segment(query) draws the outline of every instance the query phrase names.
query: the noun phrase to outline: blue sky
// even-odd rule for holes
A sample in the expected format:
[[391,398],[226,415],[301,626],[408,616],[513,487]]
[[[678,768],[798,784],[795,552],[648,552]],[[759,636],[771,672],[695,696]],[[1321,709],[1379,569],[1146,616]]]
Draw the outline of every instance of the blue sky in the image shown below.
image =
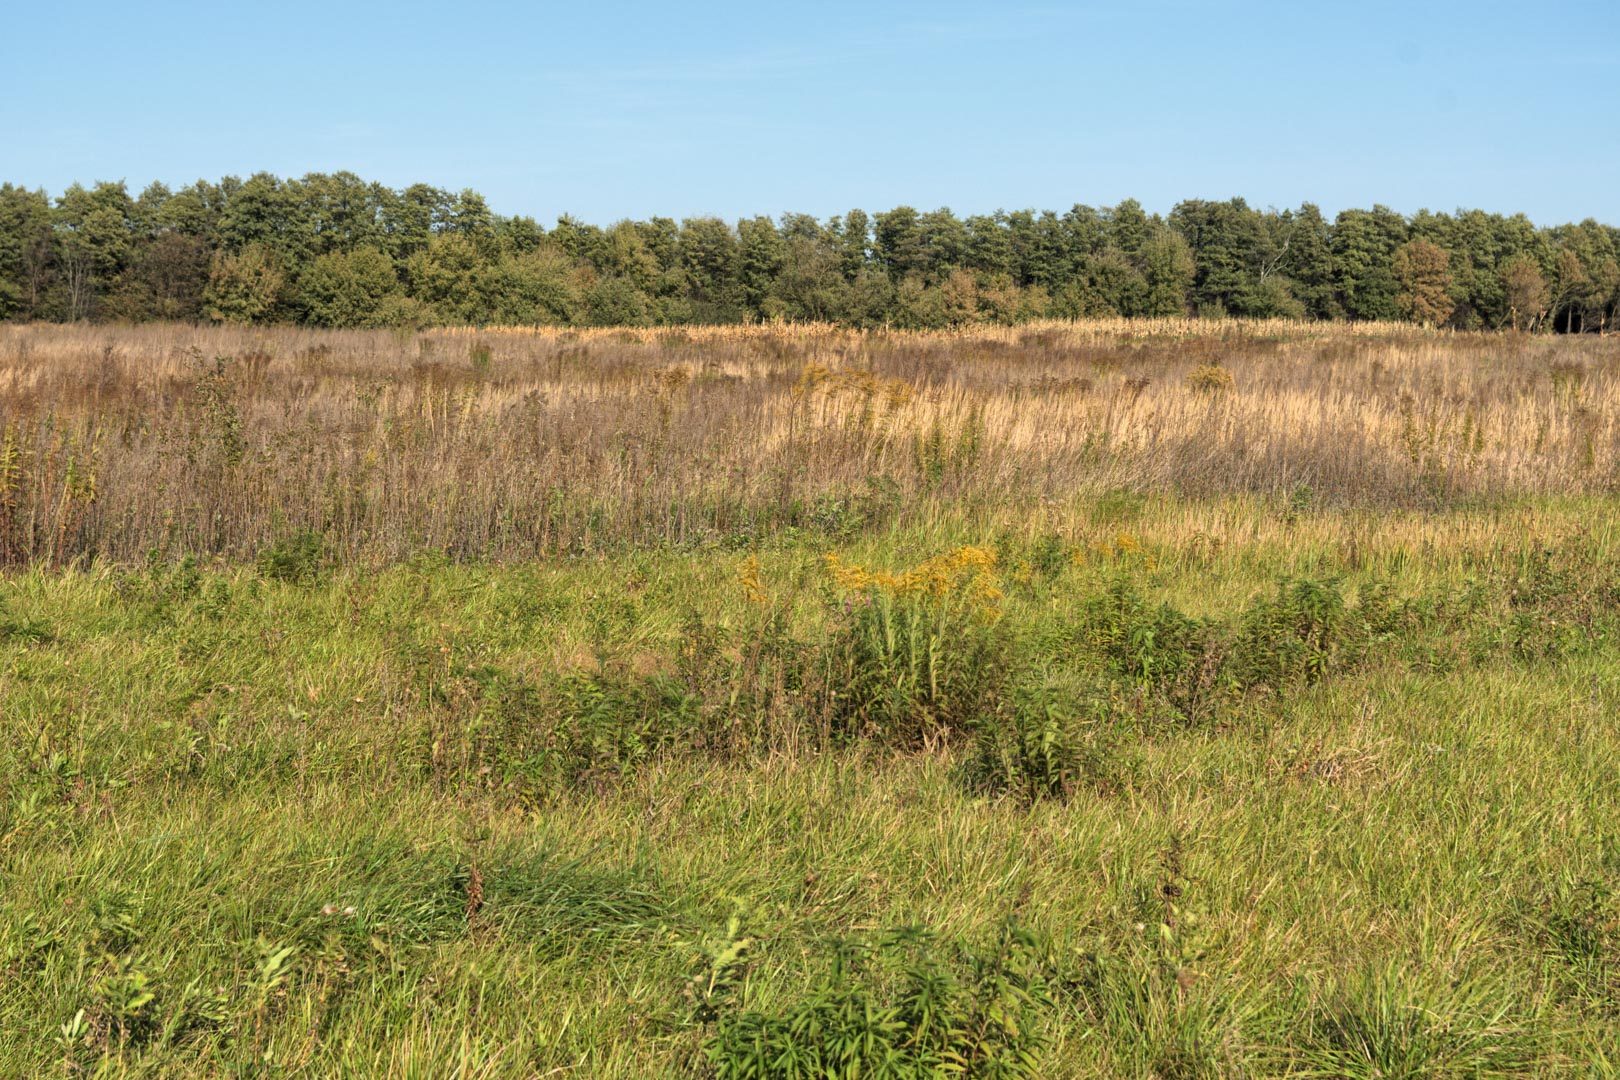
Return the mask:
[[954,3],[406,3],[80,3],[12,5],[0,69],[0,179],[57,192],[74,180],[124,179],[135,192],[149,182],[347,169],[398,187],[416,181],[482,191],[498,212],[609,223],[622,217],[768,214],[949,206],[961,213],[1137,199],[1158,212],[1185,198],[1244,197],[1258,207],[1317,202],[1329,215],[1347,206],[1524,211],[1542,225],[1589,217],[1620,225],[1620,12],[1611,0],[1508,3],[1208,4],[1173,2],[982,5]]

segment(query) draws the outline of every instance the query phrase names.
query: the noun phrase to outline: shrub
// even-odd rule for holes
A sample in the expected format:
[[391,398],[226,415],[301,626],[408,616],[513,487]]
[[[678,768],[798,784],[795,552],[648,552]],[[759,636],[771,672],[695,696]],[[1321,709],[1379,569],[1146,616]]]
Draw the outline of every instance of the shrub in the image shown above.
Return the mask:
[[314,529],[302,529],[260,551],[256,560],[256,566],[261,575],[272,580],[301,584],[311,583],[319,579],[323,566],[325,551],[324,537]]
[[970,788],[989,795],[1007,794],[1030,804],[1044,797],[1066,800],[1082,787],[1108,793],[1122,786],[1126,763],[1118,719],[1108,687],[1076,677],[1049,676],[1040,682],[1016,689],[998,711],[986,715],[978,726],[973,753],[963,765],[963,778]]
[[801,997],[777,1011],[734,1011],[723,1000],[702,1050],[720,1080],[782,1080],[839,1076],[868,1076],[907,1080],[952,1075],[986,1078],[1037,1076],[1036,1055],[1045,1044],[1036,1013],[1048,1003],[1035,940],[1028,932],[1008,926],[983,951],[963,951],[952,963],[931,934],[915,929],[892,931],[873,942],[837,942],[828,968]]
[[1229,676],[1242,689],[1265,685],[1275,689],[1291,682],[1314,683],[1339,665],[1348,653],[1364,641],[1365,633],[1346,605],[1336,580],[1282,579],[1274,596],[1257,598],[1241,615],[1228,663]]
[[1127,575],[1116,576],[1102,594],[1088,598],[1082,605],[1079,623],[1084,647],[1100,656],[1112,672],[1140,683],[1164,685],[1177,679],[1200,661],[1205,651],[1204,625],[1167,604],[1151,607]]
[[1196,366],[1187,377],[1187,385],[1194,391],[1213,394],[1230,390],[1235,386],[1232,374],[1217,363],[1207,362]]
[[824,682],[831,735],[842,738],[873,738],[887,745],[917,747],[968,729],[979,712],[989,705],[1002,678],[1007,642],[1000,621],[1001,593],[994,554],[983,548],[966,547],[935,557],[901,574],[867,570],[828,555],[827,564],[842,600],[824,656]]
[[534,763],[565,787],[600,786],[615,783],[658,752],[698,729],[698,705],[678,680],[665,676],[631,676],[580,671],[563,675],[551,689],[551,704],[557,715]]
[[1055,578],[1070,565],[1073,553],[1067,541],[1060,535],[1049,533],[1041,536],[1029,547],[1028,560],[1033,571],[1046,579]]

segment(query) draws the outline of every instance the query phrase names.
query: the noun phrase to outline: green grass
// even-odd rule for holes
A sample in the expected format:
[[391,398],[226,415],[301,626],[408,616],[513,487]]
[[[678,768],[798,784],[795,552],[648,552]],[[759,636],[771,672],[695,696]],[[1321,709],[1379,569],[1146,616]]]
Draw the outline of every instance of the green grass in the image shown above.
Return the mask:
[[[841,1054],[874,1076],[1001,1075],[1128,1077],[1615,1076],[1620,1042],[1620,595],[1613,505],[1531,504],[1488,542],[1346,548],[1359,520],[1318,510],[1292,540],[1247,502],[1182,509],[1225,523],[1222,544],[1152,532],[1153,515],[1085,537],[984,536],[965,524],[843,542],[805,534],[758,550],[760,595],[750,595],[741,553],[647,550],[538,565],[462,565],[431,558],[365,570],[320,564],[304,541],[253,565],[23,573],[0,583],[0,1075],[810,1076]],[[875,634],[896,620],[834,582],[822,556],[897,572],[968,542],[996,549],[1000,618],[980,623],[901,597],[908,637],[890,653]],[[904,688],[869,725],[874,670]],[[1447,533],[1464,514],[1384,525]]]

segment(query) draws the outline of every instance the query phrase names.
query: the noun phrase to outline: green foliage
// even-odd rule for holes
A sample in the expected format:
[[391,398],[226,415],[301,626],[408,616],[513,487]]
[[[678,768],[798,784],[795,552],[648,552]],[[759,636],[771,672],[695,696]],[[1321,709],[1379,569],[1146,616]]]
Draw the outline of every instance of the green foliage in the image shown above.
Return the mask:
[[991,702],[1005,675],[1010,638],[988,604],[986,570],[954,566],[938,590],[898,588],[880,582],[846,594],[833,610],[831,627],[820,663],[832,735],[843,740],[872,739],[889,746],[918,747],[970,731],[976,718]]
[[261,551],[256,558],[256,566],[260,574],[270,580],[298,584],[309,584],[318,581],[324,569],[326,552],[324,536],[317,530],[305,528],[295,531]]
[[1516,658],[1524,660],[1553,659],[1580,655],[1600,646],[1614,630],[1614,617],[1620,610],[1620,581],[1612,567],[1593,557],[1590,547],[1577,539],[1554,547],[1535,547],[1526,552],[1515,567],[1503,575],[1501,586],[1506,592],[1507,608],[1500,623],[1484,631]]
[[1539,230],[1526,219],[1474,211],[1404,217],[1384,207],[1345,211],[1329,224],[1314,205],[1262,212],[1243,201],[1184,200],[1162,218],[1129,199],[1114,207],[1076,206],[1063,214],[1025,209],[960,219],[946,207],[923,212],[906,205],[870,216],[859,210],[823,222],[805,213],[727,221],[709,217],[622,222],[605,229],[563,216],[548,233],[528,217],[498,217],[475,191],[455,193],[416,183],[398,192],[342,171],[284,180],[265,173],[173,190],[155,183],[134,200],[121,182],[70,186],[57,200],[9,184],[0,189],[0,318],[285,320],[344,327],[468,324],[633,326],[790,318],[868,327],[943,328],[974,322],[1008,324],[1044,317],[1228,315],[1245,317],[1395,319],[1462,326],[1600,331],[1613,324],[1620,299],[1620,241],[1614,228],[1591,221]]
[[1045,797],[1065,801],[1083,791],[1104,795],[1120,792],[1128,783],[1133,751],[1111,687],[1081,678],[1054,674],[1013,688],[996,709],[983,715],[977,725],[973,748],[960,769],[969,789],[992,795],[1007,795],[1029,805]]
[[579,673],[561,678],[553,691],[559,719],[544,750],[552,769],[569,785],[609,785],[697,727],[698,702],[686,693],[684,685],[668,677],[631,678]]
[[[926,753],[825,743],[824,663],[856,614],[828,601],[821,532],[759,546],[756,564],[718,547],[646,549],[500,565],[427,554],[395,566],[331,564],[301,588],[276,587],[255,570],[154,550],[143,568],[21,569],[0,579],[0,624],[49,630],[0,634],[0,1075],[222,1075],[796,1075],[1136,1077],[1608,1075],[1620,1026],[1617,806],[1606,797],[1617,757],[1612,516],[1595,502],[1541,506],[1519,540],[1497,531],[1479,546],[1363,548],[1348,560],[1333,505],[1316,505],[1285,530],[1274,501],[1197,514],[1270,539],[1151,548],[1154,555],[1078,566],[1062,533],[1016,522],[988,548],[889,574],[842,565],[841,593],[974,595],[969,566],[1006,574],[993,632],[1006,638],[997,675],[956,742]],[[1219,691],[1249,668],[1239,649],[1285,653],[1260,688],[1200,727],[1143,721],[1214,668]],[[909,553],[947,548],[985,527],[974,518],[861,533],[850,543],[868,565],[909,564]],[[1519,663],[1503,630],[1521,615],[1591,627],[1587,646]],[[1451,535],[1469,536],[1482,518],[1458,512]],[[1150,502],[1125,508],[1146,529],[1157,520]],[[931,933],[874,932],[912,918]]]
[[1386,965],[1368,967],[1335,981],[1309,1008],[1285,1056],[1294,1060],[1290,1075],[1351,1080],[1421,1080],[1491,1076],[1533,1076],[1551,1034],[1545,1026],[1523,1019],[1510,992],[1485,977],[1452,986]]
[[272,320],[281,304],[285,278],[278,255],[262,245],[252,245],[237,253],[215,252],[207,284],[202,295],[203,308],[208,317],[217,322],[250,323]]
[[1037,942],[1030,932],[1008,925],[984,949],[947,952],[935,936],[916,927],[888,932],[872,941],[850,940],[834,944],[830,963],[797,1000],[771,1011],[743,1010],[724,1000],[719,1006],[703,1052],[718,1080],[808,1080],[836,1075],[910,1080],[948,1076],[1007,1078],[1037,1076],[1038,1053],[1045,1043],[1039,1012],[1048,1004]]
[[1166,686],[1195,668],[1204,657],[1206,647],[1203,626],[1166,603],[1154,607],[1144,598],[1131,577],[1123,573],[1113,577],[1102,592],[1088,597],[1081,603],[1077,622],[1082,646],[1101,657],[1111,671],[1127,679],[1149,685]]
[[298,277],[298,303],[307,321],[319,325],[335,327],[373,327],[387,325],[384,314],[395,309],[386,306],[390,295],[396,291],[398,284],[393,262],[386,254],[372,247],[360,247],[348,252],[335,252],[320,256]]
[[1240,616],[1228,663],[1229,677],[1244,688],[1262,686],[1279,689],[1296,682],[1314,683],[1353,658],[1364,639],[1363,627],[1348,607],[1336,581],[1303,578],[1279,580],[1274,596],[1257,598]]
[[423,698],[434,706],[426,733],[425,766],[438,783],[501,789],[525,804],[546,804],[573,791],[615,787],[666,747],[696,742],[701,730],[700,701],[681,680],[665,675],[637,676],[613,667],[602,671],[578,670],[537,683],[517,673],[488,663],[471,668],[453,662],[441,671],[421,672]]

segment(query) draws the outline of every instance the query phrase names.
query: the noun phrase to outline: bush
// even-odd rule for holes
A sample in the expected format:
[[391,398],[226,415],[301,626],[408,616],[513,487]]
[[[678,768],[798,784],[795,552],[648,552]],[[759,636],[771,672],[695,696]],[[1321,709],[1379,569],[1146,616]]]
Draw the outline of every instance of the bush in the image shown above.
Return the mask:
[[978,728],[973,752],[963,766],[963,778],[971,789],[991,795],[1007,794],[1029,804],[1046,797],[1066,800],[1083,787],[1106,793],[1123,786],[1125,773],[1124,744],[1111,694],[1105,685],[1060,675],[1014,691],[1001,709],[984,717]]
[[666,676],[618,676],[578,671],[561,678],[553,692],[560,713],[544,751],[565,783],[574,787],[616,782],[658,751],[695,732],[699,724],[698,701],[687,694],[680,681]]
[[1046,1043],[1037,1023],[1037,1011],[1048,1003],[1035,941],[1027,931],[1005,926],[987,949],[947,957],[932,934],[913,929],[892,931],[871,944],[841,941],[834,948],[831,963],[804,995],[778,1011],[733,1011],[725,1001],[719,1002],[712,1030],[704,1042],[703,1053],[721,1080],[766,1080],[853,1076],[919,1080],[947,1075],[988,1078],[1037,1076],[1036,1054]]
[[1197,366],[1187,377],[1187,385],[1194,391],[1205,393],[1216,394],[1232,389],[1234,385],[1234,379],[1230,372],[1216,362],[1206,362]]
[[325,551],[324,537],[317,530],[302,529],[278,541],[258,554],[256,564],[259,573],[267,579],[299,584],[309,584],[318,580],[322,571]]
[[1165,603],[1152,608],[1128,577],[1121,575],[1112,580],[1104,593],[1087,599],[1081,607],[1080,626],[1084,646],[1100,656],[1112,672],[1136,682],[1165,687],[1201,662],[1206,649],[1204,625]]
[[866,570],[829,555],[828,564],[842,598],[823,662],[830,734],[843,739],[872,738],[886,745],[916,748],[969,730],[980,713],[992,704],[1006,665],[1007,639],[1000,622],[1000,587],[993,554],[984,548],[964,547],[925,562],[901,574]]
[[1348,608],[1335,580],[1285,579],[1279,581],[1275,596],[1256,599],[1241,616],[1228,663],[1229,676],[1241,688],[1265,686],[1277,688],[1292,682],[1314,683],[1341,664],[1365,639],[1364,629]]

